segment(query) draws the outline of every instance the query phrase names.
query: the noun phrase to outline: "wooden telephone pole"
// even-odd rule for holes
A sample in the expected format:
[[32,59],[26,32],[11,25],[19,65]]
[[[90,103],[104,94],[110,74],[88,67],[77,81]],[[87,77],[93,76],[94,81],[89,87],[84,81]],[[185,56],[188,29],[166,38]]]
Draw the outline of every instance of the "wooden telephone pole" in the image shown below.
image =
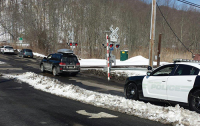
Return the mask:
[[161,66],[160,65],[160,60],[161,46],[161,40],[162,34],[159,34],[159,39],[158,46],[157,59],[157,67]]
[[154,51],[154,47],[155,33],[155,29],[156,15],[156,0],[152,0],[152,7],[151,20],[151,24],[150,35],[150,39],[149,54],[149,67],[150,65],[153,69],[153,63]]

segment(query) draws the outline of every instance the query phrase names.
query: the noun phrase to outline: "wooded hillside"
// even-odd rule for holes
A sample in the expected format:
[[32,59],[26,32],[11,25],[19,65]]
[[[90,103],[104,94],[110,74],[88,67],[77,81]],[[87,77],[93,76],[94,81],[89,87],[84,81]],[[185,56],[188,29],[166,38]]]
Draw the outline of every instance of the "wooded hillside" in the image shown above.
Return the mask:
[[[30,43],[32,48],[39,51],[43,51],[44,54],[55,52],[58,48],[70,48],[67,44],[68,40],[68,31],[72,31],[74,27],[75,37],[75,41],[79,44],[75,51],[78,56],[82,58],[105,58],[106,49],[101,45],[106,42],[105,37],[106,36],[105,31],[108,31],[110,26],[119,27],[118,35],[119,35],[120,48],[118,50],[114,49],[113,53],[119,58],[120,50],[129,49],[129,56],[141,55],[147,57],[149,52],[148,50],[149,46],[151,7],[151,3],[147,3],[146,0],[0,0],[0,24],[12,37],[13,43],[17,42],[19,37],[22,37],[24,42]],[[161,3],[160,9],[174,31],[186,47],[195,54],[200,52],[200,12],[194,8],[185,6],[181,9],[177,10],[178,5],[171,0],[166,0],[166,4]],[[161,60],[163,59],[182,58],[187,57],[191,58],[192,54],[185,49],[183,45],[179,42],[170,29],[161,14],[157,7],[156,28],[155,55],[157,51],[158,36],[162,32],[162,41]],[[172,3],[177,6],[168,5]]]

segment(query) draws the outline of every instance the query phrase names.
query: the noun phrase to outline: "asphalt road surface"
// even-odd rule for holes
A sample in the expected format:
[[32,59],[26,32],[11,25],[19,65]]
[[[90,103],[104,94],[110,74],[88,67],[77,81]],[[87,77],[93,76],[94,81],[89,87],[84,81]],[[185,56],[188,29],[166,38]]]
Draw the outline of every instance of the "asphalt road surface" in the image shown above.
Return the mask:
[[[25,83],[21,83],[16,81],[15,79],[9,80],[0,77],[0,126],[130,126],[158,126],[165,125],[158,122],[156,122],[117,112],[106,109],[101,108],[86,104],[80,102],[57,96],[44,92],[35,89],[29,85]],[[86,89],[116,95],[123,96],[123,82],[115,81],[113,80],[109,82],[103,77],[97,77],[82,70],[76,77],[71,77],[66,75],[54,77],[51,73],[45,73],[43,74],[40,72],[39,65],[40,60],[36,59],[20,58],[15,55],[6,55],[0,54],[0,60],[7,63],[0,65],[0,73],[17,74],[23,73],[29,71],[46,76],[58,79],[60,81],[67,83],[74,84]]]

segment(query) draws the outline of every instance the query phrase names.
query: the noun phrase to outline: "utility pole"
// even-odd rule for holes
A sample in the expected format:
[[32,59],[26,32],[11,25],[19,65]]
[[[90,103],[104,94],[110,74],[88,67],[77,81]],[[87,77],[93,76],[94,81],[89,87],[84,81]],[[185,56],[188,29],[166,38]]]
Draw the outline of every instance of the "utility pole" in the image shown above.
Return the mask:
[[159,39],[158,46],[157,59],[157,67],[161,66],[160,65],[160,60],[161,46],[161,40],[162,34],[159,34]]
[[156,15],[156,0],[152,0],[152,7],[151,20],[151,24],[150,35],[150,39],[149,54],[149,66],[153,67],[153,63],[154,51],[154,47],[155,33],[155,29]]

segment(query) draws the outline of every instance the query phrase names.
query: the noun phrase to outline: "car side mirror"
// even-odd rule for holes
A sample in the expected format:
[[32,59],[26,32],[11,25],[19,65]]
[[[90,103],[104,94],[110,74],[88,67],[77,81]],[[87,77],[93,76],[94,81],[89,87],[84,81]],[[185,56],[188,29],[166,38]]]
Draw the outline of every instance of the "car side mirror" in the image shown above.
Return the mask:
[[152,72],[153,71],[147,71],[147,76],[150,76]]
[[44,59],[47,59],[47,57],[44,57]]
[[148,70],[152,70],[152,67],[150,66],[147,67]]

